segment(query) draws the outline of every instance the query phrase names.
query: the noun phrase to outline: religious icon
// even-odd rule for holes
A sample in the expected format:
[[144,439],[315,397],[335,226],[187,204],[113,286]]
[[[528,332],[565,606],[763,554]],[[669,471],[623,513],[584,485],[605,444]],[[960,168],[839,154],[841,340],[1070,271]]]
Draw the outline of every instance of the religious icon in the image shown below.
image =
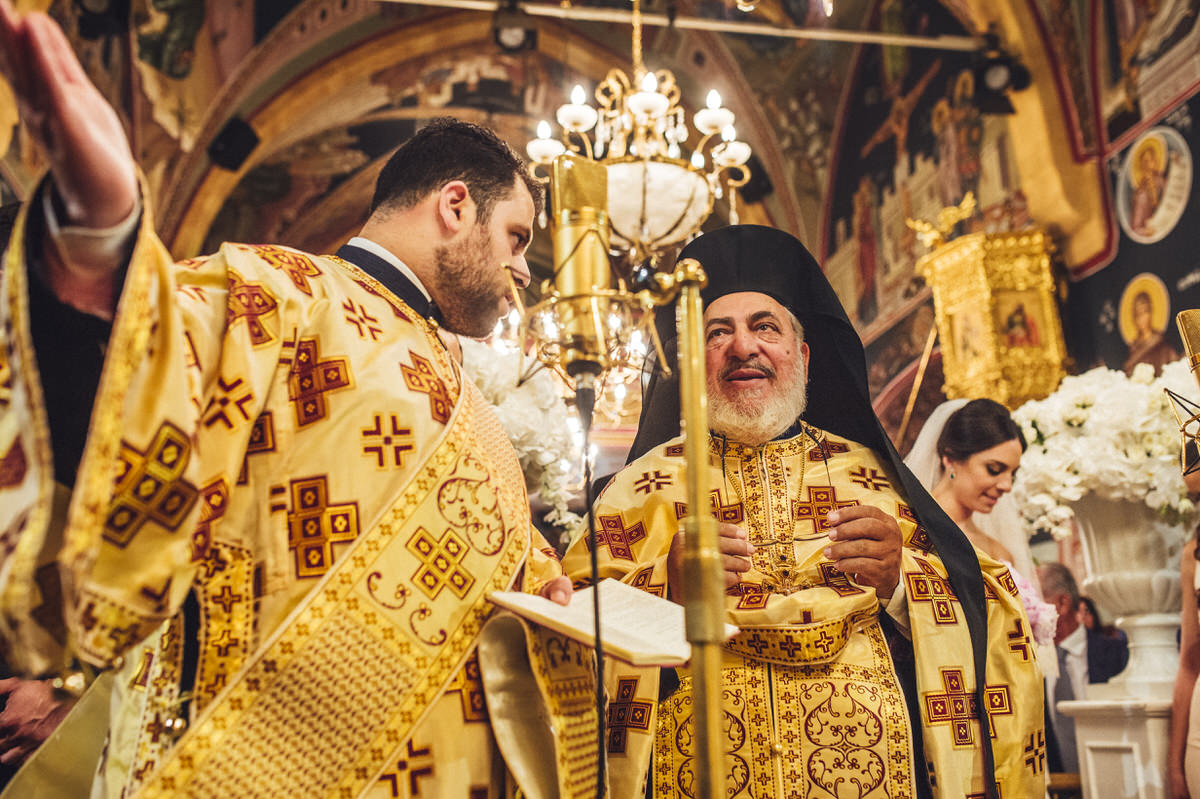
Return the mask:
[[954,334],[953,351],[957,362],[965,367],[983,356],[985,352],[985,345],[983,341],[983,328],[981,321],[975,313],[957,313],[952,316],[952,329]]
[[1129,149],[1117,180],[1117,215],[1124,232],[1137,243],[1147,244],[1157,242],[1173,230],[1181,217],[1190,195],[1192,169],[1190,152],[1181,135],[1171,127],[1159,126],[1142,135]]
[[1006,342],[1010,347],[1031,346],[1037,347],[1039,343],[1038,329],[1035,321],[1027,315],[1023,304],[1018,304],[1006,319]]
[[1008,348],[1036,348],[1041,346],[1043,324],[1040,316],[1043,305],[1042,297],[1036,292],[1028,291],[998,291],[995,302],[994,317],[996,327],[1003,342]]
[[1120,332],[1129,348],[1129,354],[1123,366],[1124,371],[1129,374],[1138,363],[1148,363],[1154,366],[1156,373],[1160,373],[1163,366],[1181,357],[1179,352],[1164,338],[1170,317],[1170,300],[1167,287],[1159,277],[1150,273],[1142,273],[1131,279],[1122,293],[1119,305],[1118,318]]
[[868,175],[860,179],[859,187],[854,196],[854,234],[858,244],[857,293],[857,319],[860,325],[867,325],[875,319],[878,309],[876,290],[876,273],[878,266],[878,242],[874,220],[874,187]]

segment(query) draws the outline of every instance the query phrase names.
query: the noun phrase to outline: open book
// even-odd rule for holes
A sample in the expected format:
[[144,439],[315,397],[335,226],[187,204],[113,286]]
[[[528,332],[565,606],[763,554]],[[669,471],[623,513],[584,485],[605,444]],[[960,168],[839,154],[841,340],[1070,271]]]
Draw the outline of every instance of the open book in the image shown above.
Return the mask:
[[[607,577],[599,583],[602,643],[605,653],[636,666],[679,666],[690,660],[691,646],[685,638],[684,607]],[[492,602],[523,617],[589,646],[594,646],[593,605],[594,588],[590,587],[574,593],[568,606],[562,606],[540,596],[518,592],[493,592],[488,596]],[[737,632],[735,625],[725,624],[726,639]]]

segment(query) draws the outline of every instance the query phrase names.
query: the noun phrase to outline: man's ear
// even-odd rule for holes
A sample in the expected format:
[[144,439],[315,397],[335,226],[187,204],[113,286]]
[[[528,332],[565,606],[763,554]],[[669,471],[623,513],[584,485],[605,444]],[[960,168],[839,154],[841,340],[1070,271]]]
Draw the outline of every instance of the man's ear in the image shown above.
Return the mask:
[[445,231],[452,236],[456,234],[461,230],[473,224],[475,220],[475,205],[467,186],[461,179],[445,183],[438,192],[436,210],[439,222]]

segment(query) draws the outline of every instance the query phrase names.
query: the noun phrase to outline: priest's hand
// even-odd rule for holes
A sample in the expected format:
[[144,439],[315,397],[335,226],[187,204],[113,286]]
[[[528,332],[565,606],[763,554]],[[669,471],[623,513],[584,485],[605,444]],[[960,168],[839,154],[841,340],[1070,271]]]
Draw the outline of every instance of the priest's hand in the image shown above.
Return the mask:
[[[741,580],[741,575],[753,568],[750,558],[755,548],[749,541],[745,530],[730,523],[718,523],[718,545],[721,556],[726,588],[736,585]],[[669,596],[676,602],[681,602],[684,593],[683,566],[685,532],[679,531],[673,539],[667,557],[667,572]]]
[[45,741],[73,706],[75,698],[58,694],[53,688],[50,680],[27,680],[14,677],[0,680],[0,700],[3,704],[3,709],[0,713],[0,765],[19,765]]
[[[16,95],[21,118],[25,121],[33,139],[43,148],[48,158],[59,205],[59,224],[94,229],[111,228],[132,216],[139,194],[135,162],[119,117],[87,76],[60,27],[44,13],[16,14],[7,0],[0,0],[0,64]],[[63,300],[87,312],[110,315],[115,302],[113,277],[125,258],[83,247],[64,255],[55,245],[45,247],[49,284]]]
[[857,584],[874,588],[880,600],[885,601],[890,598],[899,582],[900,572],[901,533],[897,521],[877,507],[866,505],[854,505],[831,511],[827,517],[833,527],[828,534],[832,544],[825,549],[825,555],[833,561],[838,570],[853,577]]
[[565,576],[561,575],[552,579],[543,586],[540,591],[540,595],[556,603],[564,606],[568,605],[573,592],[573,587],[570,579]]

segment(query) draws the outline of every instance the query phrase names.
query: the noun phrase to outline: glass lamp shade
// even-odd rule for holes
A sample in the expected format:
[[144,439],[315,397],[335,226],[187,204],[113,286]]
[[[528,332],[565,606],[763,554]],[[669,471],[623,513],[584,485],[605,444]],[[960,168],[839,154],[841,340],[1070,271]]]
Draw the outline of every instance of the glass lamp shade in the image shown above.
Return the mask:
[[702,224],[712,210],[713,198],[707,179],[684,161],[662,159],[646,160],[633,157],[608,161],[608,210],[612,231],[611,244],[620,249],[638,249],[648,254],[682,242]]

